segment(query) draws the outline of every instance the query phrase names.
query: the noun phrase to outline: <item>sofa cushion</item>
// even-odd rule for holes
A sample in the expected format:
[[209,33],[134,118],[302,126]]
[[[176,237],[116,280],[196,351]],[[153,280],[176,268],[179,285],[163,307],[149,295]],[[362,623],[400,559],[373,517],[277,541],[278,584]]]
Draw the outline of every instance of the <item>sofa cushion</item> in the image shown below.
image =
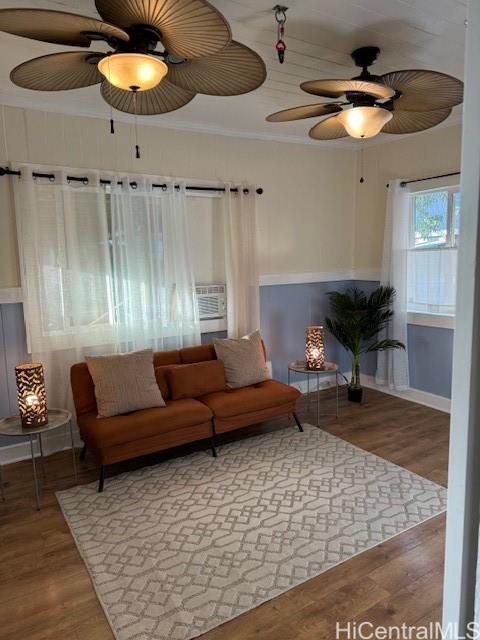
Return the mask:
[[155,368],[157,367],[169,365],[181,364],[180,351],[178,350],[170,350],[168,351],[164,351],[154,352],[153,357],[153,363]]
[[180,366],[178,367],[170,367],[166,374],[168,382],[171,398],[175,400],[186,398],[194,398],[218,391],[222,391],[226,389],[226,384],[223,361],[215,360],[214,360]]
[[87,366],[85,362],[81,362],[73,365],[70,372],[70,377],[72,392],[76,413],[78,415],[95,411],[96,413],[97,407],[93,382]]
[[259,332],[256,331],[251,334],[239,339],[214,339],[214,346],[218,359],[224,363],[227,386],[233,389],[243,387],[261,382],[271,377],[265,361],[264,351],[262,345],[262,340]]
[[179,353],[180,359],[182,364],[190,364],[199,362],[208,361],[216,359],[216,355],[215,350],[212,344],[197,345],[199,346],[186,347],[180,350]]
[[[166,365],[155,367],[155,377],[163,398],[165,400],[171,399],[171,395],[168,380],[168,375],[171,370],[175,368],[182,367],[181,363],[176,365]],[[192,395],[187,397],[193,397]]]
[[105,418],[147,408],[166,406],[155,378],[153,363],[153,353],[151,349],[128,353],[100,356],[86,356],[85,359],[95,387],[95,393],[99,418]]
[[85,440],[92,443],[98,450],[128,442],[130,442],[207,422],[212,419],[212,413],[207,406],[193,399],[185,399],[174,401],[167,401],[165,408],[151,408],[141,410],[128,414],[105,418],[97,418],[94,412],[80,416],[78,421],[81,433]]
[[283,383],[273,380],[269,380],[247,387],[212,393],[200,397],[199,400],[211,409],[215,417],[226,418],[263,410],[279,405],[284,405],[294,401],[301,395],[299,391]]

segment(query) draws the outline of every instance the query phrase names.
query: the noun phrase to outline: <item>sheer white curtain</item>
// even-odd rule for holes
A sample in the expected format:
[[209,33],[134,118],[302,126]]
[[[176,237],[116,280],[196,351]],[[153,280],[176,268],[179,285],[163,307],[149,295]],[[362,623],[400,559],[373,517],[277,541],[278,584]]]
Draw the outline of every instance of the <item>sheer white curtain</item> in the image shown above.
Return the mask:
[[[82,360],[86,354],[100,354],[144,347],[170,348],[201,342],[194,294],[194,281],[189,258],[189,246],[185,215],[185,189],[178,192],[170,184],[165,192],[155,193],[147,181],[140,183],[137,192],[128,186],[128,176],[122,176],[124,188],[114,186],[111,195],[105,192],[97,172],[21,166],[21,177],[13,181],[21,265],[25,320],[29,350],[33,359],[44,363],[49,406],[71,407],[69,371],[72,364]],[[32,178],[32,170],[54,174],[55,180]],[[88,184],[67,181],[67,175],[86,175]],[[120,178],[112,175],[112,184]]]
[[172,349],[200,343],[200,327],[195,296],[195,284],[190,253],[190,243],[186,214],[186,197],[184,184],[177,190],[171,182],[164,190],[153,187],[150,179],[136,180],[136,189],[129,187],[128,179],[123,178],[123,186],[118,186],[118,180],[112,180],[111,205],[112,256],[118,340],[125,351],[149,346],[155,350]]
[[410,250],[408,257],[408,309],[413,312],[449,315],[455,315],[457,274],[457,248],[439,248],[425,249],[416,250]]
[[[401,187],[401,180],[392,180],[389,185],[387,203],[381,281],[381,285],[392,285],[397,292],[393,306],[394,316],[382,338],[392,338],[402,341],[407,348],[407,283],[409,232],[409,194],[408,187]],[[397,350],[378,352],[376,379],[377,384],[386,385],[393,389],[401,391],[409,388],[408,351]]]
[[[66,170],[53,171],[49,168],[21,166],[21,178],[14,179],[14,196],[20,254],[24,313],[28,346],[33,360],[42,362],[44,366],[49,406],[70,407],[69,367],[89,353],[102,353],[115,344],[113,314],[114,310],[111,261],[104,189],[99,185],[99,176],[94,172],[81,173],[89,178],[88,185],[76,183],[68,184]],[[55,181],[32,177],[32,169],[38,172],[54,173]]]
[[[257,233],[255,188],[251,187],[239,187],[238,192],[231,192],[227,183],[225,193],[221,199],[227,295],[227,325],[229,337],[240,337],[258,329],[260,325],[259,280],[257,250]],[[248,189],[248,193],[244,193],[244,189]]]

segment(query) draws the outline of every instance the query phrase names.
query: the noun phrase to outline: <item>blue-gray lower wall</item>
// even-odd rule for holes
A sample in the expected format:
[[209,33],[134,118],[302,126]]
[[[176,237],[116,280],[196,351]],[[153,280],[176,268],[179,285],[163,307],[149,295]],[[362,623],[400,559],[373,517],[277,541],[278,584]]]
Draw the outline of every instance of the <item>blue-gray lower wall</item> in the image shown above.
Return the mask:
[[447,398],[451,397],[453,343],[454,330],[450,329],[416,325],[408,325],[409,370],[411,387],[417,389]]
[[[323,324],[329,312],[328,291],[343,290],[354,285],[368,292],[375,288],[379,283],[364,281],[337,281],[335,282],[264,286],[260,289],[261,302],[261,328],[268,350],[268,356],[272,363],[274,377],[280,380],[287,381],[287,363],[304,358],[305,327],[311,324]],[[449,398],[451,394],[453,330],[412,325],[408,326],[408,336],[410,379],[410,387]],[[28,359],[22,309],[22,304],[0,304],[0,417],[13,414],[17,412],[14,372],[15,365]],[[326,339],[326,355],[328,359],[339,363],[343,371],[349,371],[351,367],[348,355],[328,333]],[[370,354],[362,361],[362,370],[365,374],[374,375],[376,366],[376,354]],[[202,342],[210,342],[213,337],[225,337],[225,332],[202,335]],[[13,438],[0,438],[0,446],[14,443]]]
[[[25,330],[23,316],[23,309],[21,304],[5,304],[0,306],[0,417],[17,414],[18,410],[16,398],[15,365],[30,360],[27,350]],[[22,440],[22,438],[0,437],[0,446],[10,445]]]
[[[261,331],[268,349],[268,356],[272,363],[274,378],[287,381],[287,367],[289,362],[304,359],[305,339],[305,329],[308,325],[323,324],[329,313],[329,302],[327,293],[331,291],[343,291],[353,284],[349,281],[338,281],[334,282],[261,286]],[[342,370],[347,371],[351,369],[350,359],[342,347],[327,333],[325,337],[326,359],[339,363]],[[375,370],[375,359],[370,356],[365,358],[363,365],[364,373],[373,374]],[[362,288],[369,283],[354,283]]]

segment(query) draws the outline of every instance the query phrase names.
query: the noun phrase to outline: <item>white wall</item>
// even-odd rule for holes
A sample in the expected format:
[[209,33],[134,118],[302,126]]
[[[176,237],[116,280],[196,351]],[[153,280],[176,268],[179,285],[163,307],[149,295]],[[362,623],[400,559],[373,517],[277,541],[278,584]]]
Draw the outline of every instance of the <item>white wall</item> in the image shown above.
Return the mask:
[[194,196],[189,196],[187,201],[188,205],[187,209],[188,215],[190,239],[195,280],[197,284],[220,283],[225,282],[225,263],[223,247],[221,216],[221,210],[218,197]]
[[[141,160],[134,159],[133,127],[124,123],[117,123],[115,136],[110,135],[107,121],[94,118],[72,116],[5,106],[0,108],[0,162],[27,162],[177,176],[200,180],[230,180],[237,183],[247,181],[264,188],[264,194],[258,197],[259,243],[260,271],[262,275],[313,272],[346,272],[354,268],[363,277],[378,274],[381,263],[387,182],[396,177],[415,178],[458,170],[460,162],[461,125],[440,128],[399,139],[393,137],[385,143],[365,147],[363,152],[329,146],[301,145],[177,131],[153,126],[140,126]],[[198,281],[221,280],[223,273],[222,256],[213,250],[216,242],[212,199],[194,198],[191,202],[191,228],[194,239],[194,264]],[[8,178],[0,178],[0,287],[16,287],[19,283],[15,230]],[[363,184],[358,183],[361,172],[366,180]]]
[[[461,125],[442,127],[398,139],[393,136],[385,143],[367,147],[363,150],[363,162],[361,150],[357,153],[356,206],[356,224],[354,250],[354,265],[356,269],[378,272],[381,266],[387,191],[386,185],[391,179],[400,178],[410,179],[426,177],[458,171],[460,167],[461,141]],[[359,178],[362,173],[366,182],[360,185]]]
[[[82,168],[94,168],[183,177],[192,179],[246,181],[263,187],[265,191],[258,199],[260,273],[265,274],[300,272],[328,272],[352,267],[354,251],[354,228],[356,159],[353,151],[331,147],[262,141],[171,130],[153,126],[139,126],[139,135],[142,157],[139,161],[134,158],[133,126],[123,123],[117,123],[115,136],[110,135],[107,121],[94,118],[73,116],[4,106],[0,112],[0,164],[4,165],[7,161],[52,164]],[[19,282],[14,221],[7,178],[0,178],[0,287],[17,287]],[[216,267],[203,263],[197,267],[210,279]]]

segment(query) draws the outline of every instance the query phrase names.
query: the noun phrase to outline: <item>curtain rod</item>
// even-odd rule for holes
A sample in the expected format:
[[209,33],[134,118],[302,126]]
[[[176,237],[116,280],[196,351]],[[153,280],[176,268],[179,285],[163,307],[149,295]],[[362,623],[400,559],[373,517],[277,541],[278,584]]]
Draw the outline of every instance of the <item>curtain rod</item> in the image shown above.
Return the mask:
[[[190,191],[207,192],[226,192],[226,187],[216,187],[194,186],[189,185],[185,188]],[[47,179],[53,182],[55,179],[55,175],[51,173],[44,173],[32,172],[32,176],[35,178],[42,178]],[[21,172],[7,168],[0,167],[0,176],[11,175],[21,176]],[[88,177],[67,176],[67,181],[72,182],[80,182],[86,185],[89,183]],[[152,188],[159,188],[163,190],[167,189],[168,184],[152,184]],[[111,184],[111,180],[103,179],[99,179],[100,184],[105,185]],[[137,182],[133,181],[129,183],[129,184],[132,189],[136,189],[138,185]],[[255,191],[258,195],[262,195],[264,191],[263,188],[259,187]],[[231,187],[230,192],[239,193],[239,188],[237,187]],[[247,188],[242,188],[243,193],[247,194],[251,191]],[[180,185],[175,185],[174,188],[178,190],[180,189]],[[118,185],[123,185],[123,181],[118,181]]]
[[417,179],[410,180],[406,181],[402,181],[400,184],[401,187],[405,187],[408,184],[414,183],[436,179],[450,177],[458,175],[461,175],[459,171],[458,172],[454,172],[428,177]]

